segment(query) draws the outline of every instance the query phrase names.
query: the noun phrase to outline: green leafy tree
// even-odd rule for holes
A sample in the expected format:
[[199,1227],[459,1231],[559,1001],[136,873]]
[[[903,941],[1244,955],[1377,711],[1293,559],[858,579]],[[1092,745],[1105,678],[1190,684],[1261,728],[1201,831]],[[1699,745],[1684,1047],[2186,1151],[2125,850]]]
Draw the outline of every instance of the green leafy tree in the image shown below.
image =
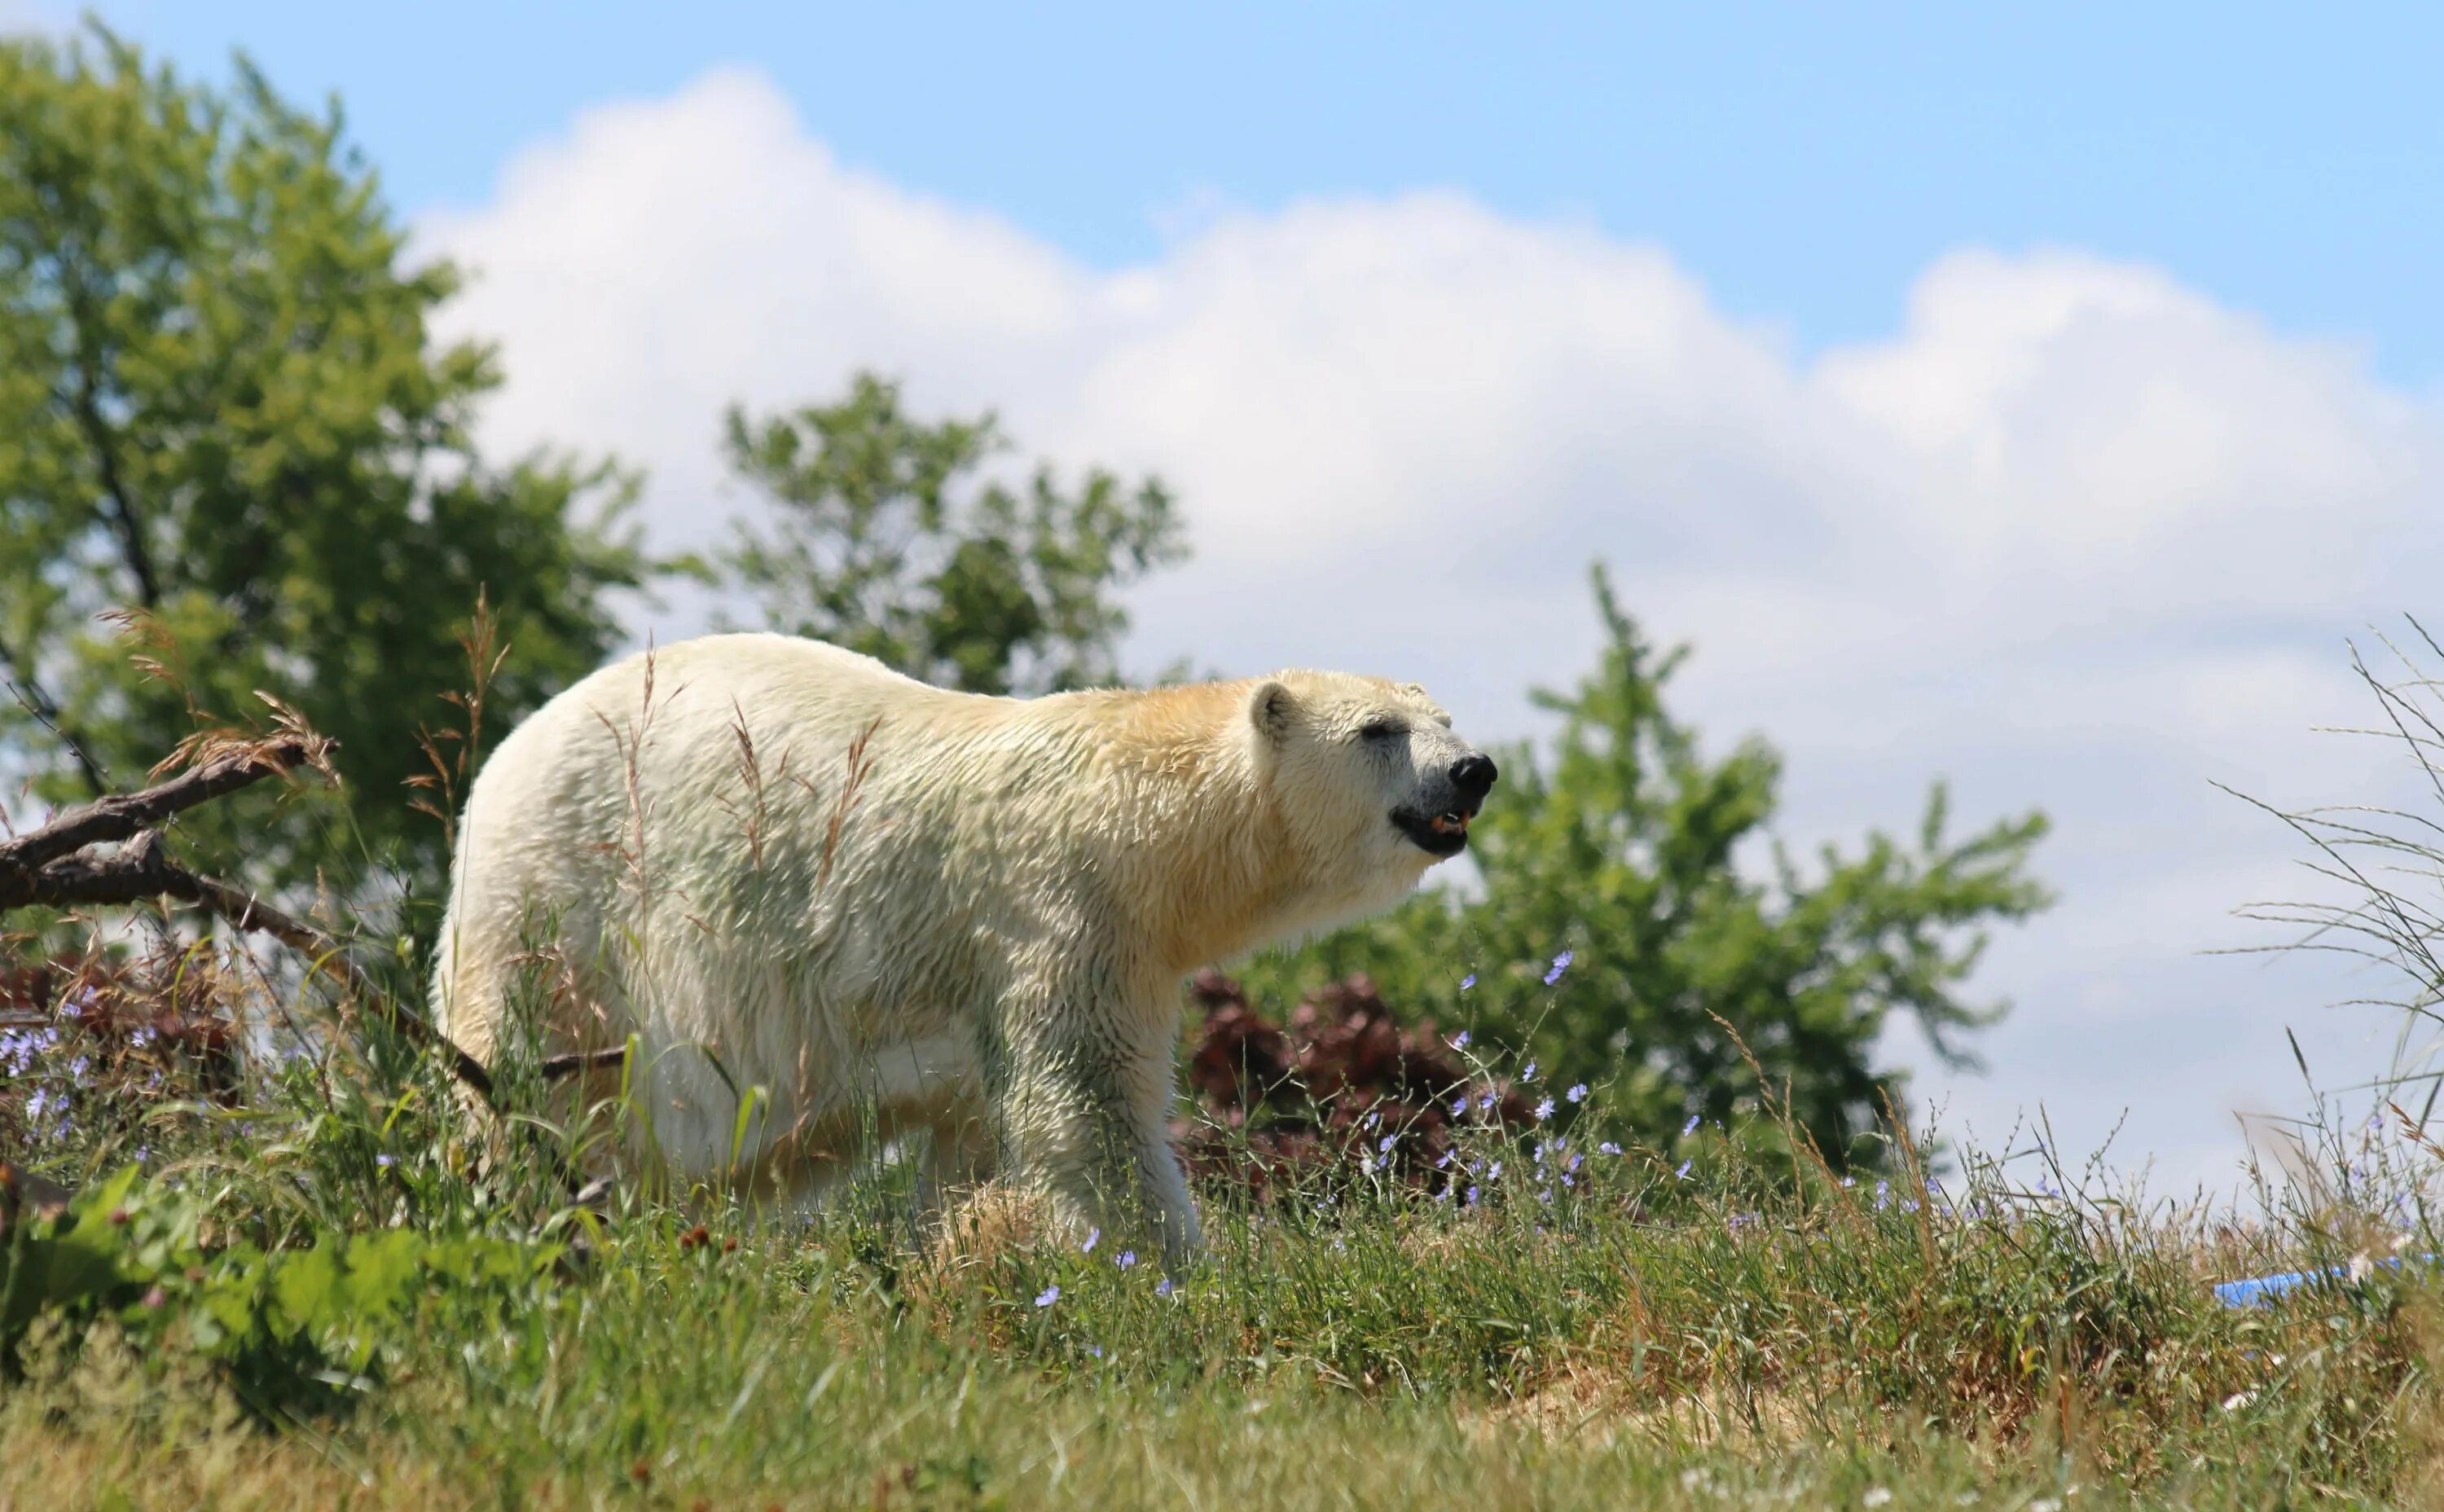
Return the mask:
[[[355,830],[331,823],[333,799],[250,800],[191,816],[181,832],[207,854],[242,852],[251,878],[294,881],[358,842],[428,878],[438,870],[440,826],[413,811],[403,783],[427,767],[418,730],[459,720],[437,697],[469,681],[459,633],[486,596],[509,649],[490,690],[492,720],[510,719],[600,658],[617,636],[606,594],[640,583],[648,566],[618,520],[633,488],[609,467],[542,456],[493,466],[469,439],[476,405],[501,379],[488,346],[435,343],[426,323],[459,282],[445,263],[409,264],[374,176],[343,144],[339,110],[309,117],[285,104],[242,58],[229,91],[185,83],[100,28],[65,44],[21,37],[0,42],[0,669],[15,694],[0,700],[0,767],[31,768],[40,796],[61,802],[132,784],[199,724],[261,718],[260,689],[289,702],[337,741]],[[133,615],[160,677],[135,667],[112,614]]]
[[[1757,1089],[1732,1030],[1807,1134],[1835,1163],[1873,1158],[1861,1140],[1902,1080],[1872,1064],[1877,1040],[1895,1010],[1914,1016],[1941,1058],[1970,1064],[1961,1038],[2006,1011],[1961,998],[1993,922],[2024,920],[2050,900],[2024,868],[2047,821],[2034,811],[1958,840],[1948,838],[1945,788],[1933,786],[1914,844],[1874,833],[1852,854],[1827,844],[1811,874],[1775,844],[1766,871],[1742,865],[1743,845],[1762,836],[1776,808],[1782,758],[1757,738],[1710,761],[1694,731],[1666,712],[1664,691],[1688,648],[1658,654],[1621,611],[1600,566],[1593,584],[1609,637],[1599,669],[1570,692],[1535,694],[1562,722],[1549,748],[1499,751],[1503,781],[1472,830],[1482,894],[1429,890],[1391,914],[1290,953],[1251,963],[1247,985],[1278,999],[1356,970],[1373,974],[1388,1002],[1438,1015],[1541,1061],[1548,1077],[1602,1083],[1606,1106],[1666,1147],[1690,1114],[1721,1118]],[[1564,950],[1572,958],[1549,984]]]
[[992,415],[928,424],[906,415],[898,384],[861,373],[843,401],[757,419],[733,407],[726,420],[730,463],[773,504],[768,527],[746,526],[719,561],[731,584],[757,601],[766,626],[864,652],[921,680],[971,691],[1035,693],[1105,683],[1115,678],[1114,647],[1128,619],[1112,594],[1152,569],[1182,560],[1186,549],[1169,493],[1151,477],[1131,488],[1104,470],[1090,470],[1073,491],[1063,489],[1049,466],[1038,464],[1020,489],[985,473],[988,463],[1009,446]]

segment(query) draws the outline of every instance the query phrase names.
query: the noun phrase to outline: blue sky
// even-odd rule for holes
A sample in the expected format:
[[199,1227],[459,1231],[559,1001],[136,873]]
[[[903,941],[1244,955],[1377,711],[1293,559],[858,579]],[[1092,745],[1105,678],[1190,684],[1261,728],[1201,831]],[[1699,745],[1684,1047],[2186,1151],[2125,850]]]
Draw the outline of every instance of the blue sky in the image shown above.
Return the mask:
[[2444,115],[2434,104],[2444,9],[2424,6],[1955,5],[1024,7],[429,3],[378,7],[259,0],[120,0],[104,12],[130,33],[192,65],[218,69],[232,45],[245,46],[293,97],[337,90],[402,211],[481,199],[509,151],[607,98],[664,95],[713,65],[750,62],[770,76],[842,158],[914,189],[992,211],[1094,267],[1154,257],[1169,226],[1212,201],[1268,211],[1303,198],[1453,187],[1513,216],[1584,218],[1611,235],[1667,244],[1732,316],[1779,323],[1804,352],[1890,329],[1909,281],[1937,254],[1967,243],[2015,251],[2055,243],[2167,268],[2191,286],[2284,327],[2366,341],[2379,373],[2422,389],[2444,372]]
[[[1527,687],[1567,681],[1597,653],[1585,565],[1599,556],[1655,636],[1695,642],[1675,705],[1719,744],[1760,730],[1787,755],[1783,833],[1799,850],[1915,825],[1930,780],[1948,778],[1963,827],[2042,805],[2057,822],[2036,863],[2062,905],[1995,942],[1973,993],[2017,1005],[1979,1044],[1990,1077],[1940,1074],[1905,1031],[1885,1043],[1955,1128],[1990,1140],[2040,1106],[2073,1152],[2104,1141],[2172,1187],[2230,1181],[2242,1148],[2234,1115],[2298,1107],[2287,1028],[2329,1086],[2383,1064],[2398,1019],[2327,1005],[2389,989],[2329,963],[2207,954],[2273,940],[2232,909],[2313,891],[2295,837],[2215,784],[2288,807],[2427,798],[2385,747],[2319,731],[2372,719],[2348,647],[2434,606],[2444,560],[2444,117],[2432,102],[2444,9],[2176,7],[1288,8],[1026,9],[126,3],[105,10],[133,38],[209,72],[241,43],[293,99],[337,90],[417,241],[476,270],[443,328],[501,342],[509,382],[482,421],[488,446],[613,452],[650,470],[642,517],[665,544],[696,544],[757,505],[726,480],[713,448],[719,409],[828,397],[860,366],[903,375],[920,411],[998,409],[1030,452],[1158,472],[1176,487],[1196,558],[1138,589],[1124,666],[1336,666],[1423,681],[1478,740],[1533,734]],[[703,627],[700,602],[639,620],[663,641]]]

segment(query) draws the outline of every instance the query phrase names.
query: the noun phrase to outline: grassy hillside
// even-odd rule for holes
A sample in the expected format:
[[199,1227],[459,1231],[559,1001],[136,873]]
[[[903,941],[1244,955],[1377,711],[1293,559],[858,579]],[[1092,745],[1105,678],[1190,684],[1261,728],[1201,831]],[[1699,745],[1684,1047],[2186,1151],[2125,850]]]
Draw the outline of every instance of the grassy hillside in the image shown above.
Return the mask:
[[[2422,1279],[2381,1263],[2435,1248],[2413,1191],[2416,1152],[2367,1128],[2324,1151],[2350,1184],[2335,1200],[2243,1223],[2137,1202],[2030,1145],[2001,1162],[1956,1155],[1940,1180],[1897,1137],[1886,1175],[1850,1184],[1776,1152],[1769,1104],[1749,1129],[1698,1128],[1670,1152],[1611,1149],[1600,1091],[1523,1124],[1462,1123],[1442,1183],[1396,1184],[1382,1123],[1363,1130],[1369,1166],[1316,1162],[1258,1199],[1212,1189],[1213,1264],[1174,1278],[1109,1238],[1082,1252],[991,1227],[950,1245],[912,1226],[898,1171],[881,1164],[816,1225],[768,1224],[713,1198],[616,1198],[599,1214],[560,1201],[548,1135],[471,1136],[435,1069],[393,1046],[228,1061],[170,1017],[139,1024],[90,999],[83,1015],[13,1030],[0,1049],[9,1148],[84,1191],[69,1213],[13,1224],[4,1318],[16,1377],[0,1392],[0,1505],[1336,1506],[2277,1506],[2315,1500],[2413,1504],[2436,1493],[2435,1300]],[[2260,1309],[2221,1306],[2212,1281],[2318,1263],[2361,1272]]]

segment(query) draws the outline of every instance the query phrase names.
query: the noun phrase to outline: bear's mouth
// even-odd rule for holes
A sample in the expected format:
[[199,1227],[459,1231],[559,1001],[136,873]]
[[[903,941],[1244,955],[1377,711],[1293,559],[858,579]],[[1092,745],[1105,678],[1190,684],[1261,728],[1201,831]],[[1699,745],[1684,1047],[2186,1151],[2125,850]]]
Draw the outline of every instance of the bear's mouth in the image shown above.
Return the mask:
[[1393,811],[1390,817],[1393,823],[1418,848],[1439,858],[1455,855],[1467,847],[1469,825],[1479,810],[1472,806],[1452,809],[1430,815],[1419,810],[1404,807]]

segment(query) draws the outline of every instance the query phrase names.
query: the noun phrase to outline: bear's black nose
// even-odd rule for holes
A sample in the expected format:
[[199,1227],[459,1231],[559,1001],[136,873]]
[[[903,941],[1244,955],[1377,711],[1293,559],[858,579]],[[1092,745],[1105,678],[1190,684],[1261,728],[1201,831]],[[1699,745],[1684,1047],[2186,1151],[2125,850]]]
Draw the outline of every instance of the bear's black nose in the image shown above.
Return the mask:
[[1484,754],[1472,754],[1456,762],[1451,769],[1450,778],[1456,787],[1472,801],[1481,801],[1496,782],[1498,775],[1496,765]]

